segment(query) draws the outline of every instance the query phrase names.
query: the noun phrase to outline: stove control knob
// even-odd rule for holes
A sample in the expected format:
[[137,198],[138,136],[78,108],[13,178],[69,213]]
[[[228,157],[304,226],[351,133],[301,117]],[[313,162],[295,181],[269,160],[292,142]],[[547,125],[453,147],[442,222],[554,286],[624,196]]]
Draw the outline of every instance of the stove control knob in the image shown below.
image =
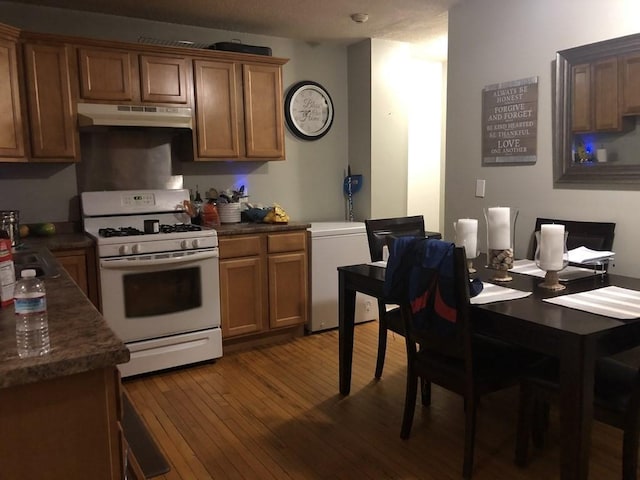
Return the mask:
[[193,249],[194,248],[199,248],[201,245],[200,239],[194,239],[192,242]]
[[122,255],[126,255],[130,253],[130,250],[129,245],[121,245],[119,248],[119,253]]
[[142,253],[143,250],[141,245],[139,244],[134,244],[132,248],[132,252],[135,254],[139,254]]
[[190,248],[190,244],[189,244],[188,240],[182,240],[180,245],[182,249],[188,249]]

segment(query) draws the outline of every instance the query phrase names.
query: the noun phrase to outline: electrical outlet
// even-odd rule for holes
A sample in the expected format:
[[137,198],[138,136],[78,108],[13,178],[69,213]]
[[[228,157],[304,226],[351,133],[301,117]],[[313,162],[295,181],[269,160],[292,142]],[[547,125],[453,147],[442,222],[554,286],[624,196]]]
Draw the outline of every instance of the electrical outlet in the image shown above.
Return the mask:
[[484,198],[485,196],[485,180],[483,179],[477,179],[476,182],[476,187],[475,196],[479,198]]

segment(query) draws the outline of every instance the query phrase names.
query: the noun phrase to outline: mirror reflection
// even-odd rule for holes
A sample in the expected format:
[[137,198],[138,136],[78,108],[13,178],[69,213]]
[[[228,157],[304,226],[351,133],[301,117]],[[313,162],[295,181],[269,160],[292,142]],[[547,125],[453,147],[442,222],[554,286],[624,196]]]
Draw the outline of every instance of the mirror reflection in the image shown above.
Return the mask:
[[640,158],[637,153],[640,141],[640,34],[637,34],[557,52],[555,76],[554,153],[555,183],[626,184],[640,184]]

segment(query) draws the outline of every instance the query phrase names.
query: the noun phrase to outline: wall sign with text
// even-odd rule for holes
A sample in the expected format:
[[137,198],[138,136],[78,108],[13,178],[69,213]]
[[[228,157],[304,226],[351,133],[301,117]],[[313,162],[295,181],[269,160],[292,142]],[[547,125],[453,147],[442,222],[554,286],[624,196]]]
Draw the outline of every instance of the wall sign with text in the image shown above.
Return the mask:
[[483,165],[518,164],[535,164],[537,157],[537,122],[538,100],[538,76],[529,78],[487,86],[483,89],[482,104],[482,149]]

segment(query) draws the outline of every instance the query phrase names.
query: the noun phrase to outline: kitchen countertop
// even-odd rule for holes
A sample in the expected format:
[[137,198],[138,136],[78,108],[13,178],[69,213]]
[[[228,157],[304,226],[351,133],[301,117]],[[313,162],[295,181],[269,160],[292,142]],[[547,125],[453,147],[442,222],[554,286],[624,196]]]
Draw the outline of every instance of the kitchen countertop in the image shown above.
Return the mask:
[[219,236],[228,236],[255,233],[264,233],[294,230],[305,230],[311,226],[309,223],[296,222],[268,224],[266,223],[253,223],[248,222],[244,223],[224,224],[214,227]]
[[94,240],[83,232],[78,232],[76,233],[57,233],[51,236],[43,237],[29,236],[21,240],[23,244],[31,248],[45,248],[51,251],[57,251],[88,248],[94,246]]
[[[41,357],[22,359],[17,356],[15,330],[14,306],[0,308],[0,389],[84,372],[129,361],[130,351],[108,326],[103,317],[71,279],[63,268],[59,266],[59,274],[55,278],[45,277],[47,294],[48,316],[51,353]],[[82,232],[58,233],[49,237],[29,236],[23,240],[25,247],[36,251],[54,264],[59,265],[50,252],[94,247],[94,240]],[[310,223],[290,222],[285,224],[246,223],[224,224],[215,228],[219,236],[225,236],[258,233],[304,230],[310,227]]]
[[[16,347],[14,307],[0,308],[0,389],[79,373],[127,362],[129,358],[129,351],[124,344],[108,326],[103,317],[71,279],[63,268],[59,267],[60,275],[54,278],[45,277],[45,286],[47,293],[48,317],[51,352],[41,357],[22,359],[18,357]],[[46,250],[38,250],[38,254],[50,256],[52,262],[56,262]]]

